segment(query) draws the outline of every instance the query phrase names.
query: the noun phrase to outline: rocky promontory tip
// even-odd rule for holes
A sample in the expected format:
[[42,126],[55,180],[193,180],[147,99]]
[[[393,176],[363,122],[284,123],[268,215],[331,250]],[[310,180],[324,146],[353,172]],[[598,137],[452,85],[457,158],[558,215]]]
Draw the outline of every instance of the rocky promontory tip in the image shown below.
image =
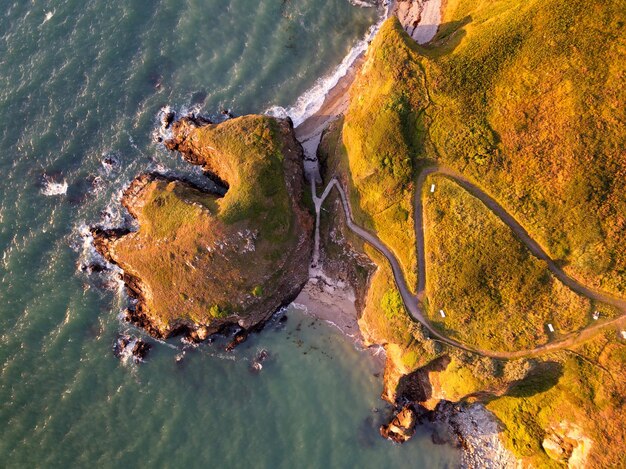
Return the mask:
[[205,174],[224,189],[225,195],[211,193],[187,181],[157,174],[143,174],[134,179],[124,193],[122,203],[136,220],[139,227],[138,231],[92,229],[96,249],[109,261],[121,267],[126,288],[133,300],[125,318],[159,339],[184,332],[190,340],[200,341],[232,324],[241,328],[240,337],[259,326],[282,306],[292,301],[307,280],[312,241],[312,217],[301,204],[303,185],[301,146],[295,140],[290,122],[261,116],[248,116],[231,119],[221,124],[212,124],[207,119],[191,116],[176,119],[168,114],[162,123],[170,133],[164,143],[169,149],[179,151],[187,162],[201,166]]

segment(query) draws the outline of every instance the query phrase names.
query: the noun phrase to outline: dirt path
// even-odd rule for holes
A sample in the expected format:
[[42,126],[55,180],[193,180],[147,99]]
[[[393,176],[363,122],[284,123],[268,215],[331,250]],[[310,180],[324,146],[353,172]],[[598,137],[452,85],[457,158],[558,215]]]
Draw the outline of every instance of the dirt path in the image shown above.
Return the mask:
[[[508,359],[536,355],[569,347],[594,335],[597,331],[615,325],[626,326],[626,301],[587,287],[566,274],[546,252],[504,208],[490,196],[463,176],[448,168],[435,166],[422,171],[417,180],[414,218],[415,224],[418,276],[416,295],[412,294],[406,282],[399,262],[391,250],[375,235],[355,224],[351,214],[350,206],[343,188],[336,179],[332,179],[319,198],[316,193],[316,183],[321,182],[316,152],[322,132],[329,123],[345,111],[348,105],[348,91],[363,61],[362,56],[328,95],[327,100],[319,111],[296,128],[296,134],[305,151],[305,172],[311,184],[311,190],[316,212],[315,243],[311,268],[311,278],[322,277],[323,272],[319,263],[319,253],[320,235],[319,231],[321,206],[333,188],[339,192],[349,229],[378,250],[390,263],[396,284],[409,314],[427,328],[432,338],[466,351],[494,358]],[[426,178],[433,174],[440,174],[454,181],[482,202],[511,229],[536,257],[545,261],[551,273],[574,292],[594,300],[609,304],[617,308],[622,314],[616,319],[600,322],[580,331],[568,334],[555,341],[533,349],[514,352],[495,352],[477,349],[444,336],[434,328],[424,316],[422,305],[425,296],[426,272],[422,194]],[[436,33],[441,19],[441,0],[411,0],[407,2],[392,2],[387,13],[398,16],[405,29],[419,44],[430,41]]]
[[[316,212],[316,226],[313,262],[312,268],[319,268],[319,221],[321,206],[334,187],[339,193],[349,229],[380,252],[390,263],[396,284],[409,314],[429,331],[431,337],[449,345],[466,351],[493,358],[506,359],[519,358],[537,355],[566,348],[588,339],[600,330],[616,325],[623,326],[626,322],[626,301],[585,286],[563,272],[541,247],[509,213],[491,197],[467,179],[451,169],[435,166],[422,171],[418,178],[415,196],[415,225],[418,261],[418,282],[417,295],[413,295],[408,287],[398,260],[389,248],[376,236],[354,223],[348,199],[343,188],[335,177],[330,181],[320,197],[317,197],[315,184],[311,182],[311,190]],[[424,315],[421,303],[424,297],[426,271],[423,220],[422,188],[426,179],[431,174],[441,174],[454,181],[482,202],[505,223],[506,223],[535,256],[546,261],[551,272],[568,287],[580,294],[616,307],[622,314],[613,320],[600,322],[582,330],[565,335],[558,340],[532,349],[513,352],[497,352],[478,349],[461,343],[443,335],[433,327]]]

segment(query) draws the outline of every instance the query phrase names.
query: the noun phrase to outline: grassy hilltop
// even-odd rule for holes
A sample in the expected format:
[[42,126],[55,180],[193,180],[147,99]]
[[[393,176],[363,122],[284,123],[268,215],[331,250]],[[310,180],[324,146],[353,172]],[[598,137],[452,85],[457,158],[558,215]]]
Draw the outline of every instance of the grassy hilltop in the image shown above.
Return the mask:
[[140,314],[146,315],[152,328],[166,336],[180,324],[214,328],[226,322],[237,322],[248,327],[267,317],[285,302],[295,296],[308,277],[308,259],[311,247],[311,217],[302,206],[302,187],[301,152],[288,123],[261,116],[247,116],[216,125],[197,126],[185,118],[174,124],[174,139],[167,144],[180,151],[191,163],[199,165],[229,189],[223,197],[203,192],[183,181],[166,179],[155,175],[143,175],[136,179],[125,193],[124,204],[138,221],[139,229],[109,243],[108,256],[133,278],[141,299]]
[[[415,45],[394,18],[385,23],[369,48],[364,66],[351,90],[351,102],[342,125],[326,135],[322,146],[330,171],[340,173],[347,184],[356,222],[376,233],[395,253],[412,288],[417,283],[414,221],[415,181],[421,170],[437,162],[463,175],[500,203],[565,271],[581,283],[619,297],[626,297],[626,87],[626,10],[622,1],[590,1],[448,0],[437,37],[427,46]],[[619,423],[624,416],[626,347],[614,328],[562,351],[509,363],[470,355],[435,342],[405,313],[386,260],[366,245],[365,250],[380,267],[372,277],[360,324],[365,336],[387,347],[393,365],[387,369],[390,382],[444,354],[452,359],[446,370],[431,373],[431,379],[443,397],[483,401],[503,423],[503,440],[517,456],[538,467],[557,466],[568,457],[587,457],[591,466],[625,464],[620,448],[626,438]],[[533,348],[552,340],[544,325],[554,323],[557,336],[592,324],[591,313],[598,309],[604,319],[617,313],[610,308],[582,297],[561,284],[494,214],[455,183],[440,176],[430,176],[437,192],[424,195],[427,281],[424,303],[431,322],[446,335],[486,350],[513,351]],[[554,441],[576,441],[564,457],[546,449]],[[445,321],[437,314],[441,307],[449,313]]]

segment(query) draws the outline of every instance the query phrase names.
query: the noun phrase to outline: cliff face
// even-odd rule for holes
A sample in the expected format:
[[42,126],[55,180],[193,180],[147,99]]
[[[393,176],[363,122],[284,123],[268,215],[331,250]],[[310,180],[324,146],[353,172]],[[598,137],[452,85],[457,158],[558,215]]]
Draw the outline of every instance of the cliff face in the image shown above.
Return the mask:
[[136,178],[124,193],[122,203],[138,221],[139,231],[129,233],[93,230],[96,248],[109,260],[122,268],[129,294],[137,300],[135,308],[128,313],[129,319],[155,336],[163,338],[186,329],[194,339],[202,339],[228,324],[236,324],[247,330],[269,318],[278,308],[294,299],[307,279],[312,240],[312,217],[301,204],[303,185],[301,146],[295,140],[290,122],[258,116],[246,116],[217,125],[185,117],[172,125],[172,139],[165,142],[169,149],[180,151],[187,162],[201,166],[207,175],[228,189],[223,197],[205,192],[187,182],[147,173]]

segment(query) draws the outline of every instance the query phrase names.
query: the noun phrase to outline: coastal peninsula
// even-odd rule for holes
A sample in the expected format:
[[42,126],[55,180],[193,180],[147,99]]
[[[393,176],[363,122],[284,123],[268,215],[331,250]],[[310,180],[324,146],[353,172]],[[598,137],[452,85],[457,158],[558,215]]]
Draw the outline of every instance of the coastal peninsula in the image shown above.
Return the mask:
[[356,299],[356,319],[366,344],[384,344],[387,356],[383,397],[397,406],[396,416],[380,430],[383,437],[406,442],[419,422],[429,422],[437,428],[432,438],[463,446],[465,467],[601,467],[619,464],[623,413],[626,313],[622,251],[618,246],[625,238],[622,170],[625,166],[623,140],[625,88],[617,83],[624,69],[605,70],[601,63],[621,61],[625,49],[612,41],[625,13],[613,4],[591,9],[581,2],[552,2],[548,4],[530,3],[521,10],[511,1],[496,12],[485,6],[449,1],[442,11],[442,24],[432,41],[421,47],[411,38],[413,26],[391,18],[381,28],[355,73],[345,111],[325,131],[317,154],[323,178],[321,189],[312,191],[320,217],[319,259],[309,297],[320,291]]
[[258,116],[247,116],[216,124],[193,117],[183,117],[175,121],[172,114],[165,125],[171,134],[164,145],[179,152],[190,164],[201,166],[206,175],[221,188],[220,192],[210,193],[186,181],[157,174],[144,174],[137,177],[125,191],[122,202],[139,224],[138,231],[92,229],[96,248],[109,260],[122,268],[129,293],[137,301],[126,313],[126,318],[158,338],[184,333],[194,340],[202,340],[230,325],[241,327],[240,338],[269,318],[275,311],[295,298],[308,278],[308,263],[311,247],[312,218],[303,205],[302,149],[294,137],[290,121]]
[[620,36],[626,13],[616,2],[598,3],[571,1],[481,3],[429,0],[392,3],[388,11],[393,13],[317,113],[293,129],[289,120],[250,115],[216,125],[193,116],[172,120],[172,137],[163,142],[221,186],[226,195],[208,194],[186,182],[151,174],[139,176],[125,192],[124,203],[140,225],[133,233],[93,231],[99,252],[123,269],[125,281],[137,304],[128,317],[159,338],[183,331],[198,341],[230,324],[250,331],[294,299],[366,345],[384,345],[386,356],[383,397],[395,407],[389,422],[380,429],[381,435],[396,442],[409,441],[419,423],[431,424],[434,441],[462,447],[466,467],[606,467],[623,465],[626,337],[625,177],[625,49]]

